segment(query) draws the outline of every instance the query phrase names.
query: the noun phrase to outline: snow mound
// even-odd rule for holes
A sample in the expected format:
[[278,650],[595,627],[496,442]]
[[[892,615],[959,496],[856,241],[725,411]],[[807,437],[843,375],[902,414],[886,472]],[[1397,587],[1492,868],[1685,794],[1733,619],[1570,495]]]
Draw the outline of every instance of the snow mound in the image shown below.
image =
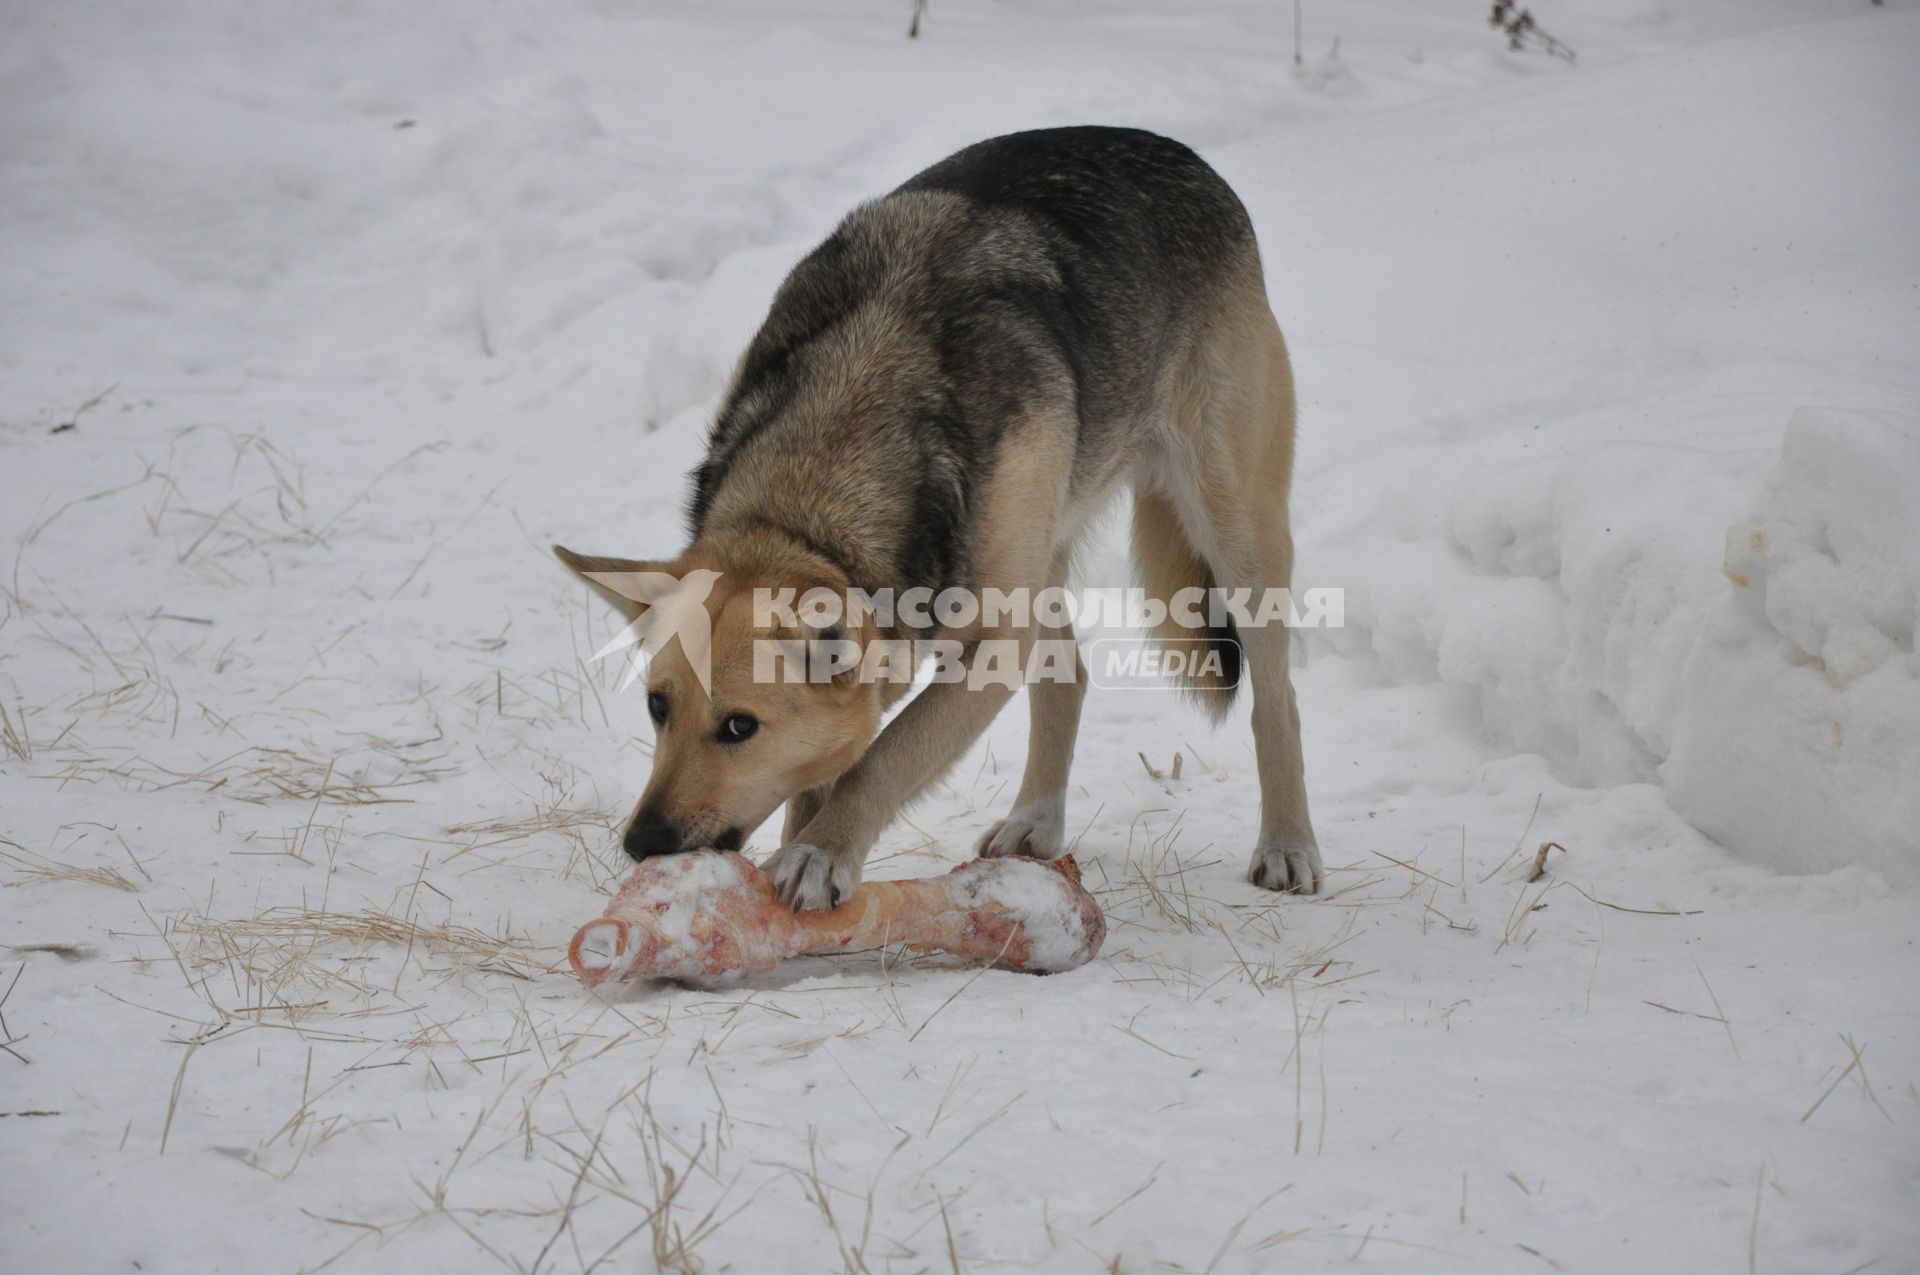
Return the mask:
[[1920,879],[1920,659],[1915,650],[1916,621],[1920,621],[1920,428],[1910,419],[1806,409],[1794,414],[1760,512],[1728,530],[1725,569],[1732,590],[1712,613],[1687,663],[1678,739],[1662,774],[1677,806],[1697,827],[1782,869],[1810,872],[1860,862],[1903,884]]
[[[1920,39],[1920,14],[1885,23],[1844,22],[1744,38],[1557,80],[1529,80],[1434,108],[1417,139],[1366,115],[1329,126],[1337,141],[1276,136],[1220,149],[1217,158],[1254,210],[1301,391],[1300,462],[1293,498],[1300,555],[1295,587],[1344,587],[1347,628],[1308,634],[1307,650],[1359,658],[1385,685],[1432,683],[1463,690],[1490,744],[1537,753],[1571,784],[1661,783],[1680,812],[1736,854],[1797,872],[1863,863],[1898,881],[1920,876],[1915,798],[1920,740],[1914,694],[1914,585],[1920,554],[1911,418],[1920,390],[1911,369],[1920,245],[1910,228],[1920,169],[1887,161],[1920,96],[1906,60]],[[1794,76],[1829,86],[1814,109],[1778,101],[1772,87]]]

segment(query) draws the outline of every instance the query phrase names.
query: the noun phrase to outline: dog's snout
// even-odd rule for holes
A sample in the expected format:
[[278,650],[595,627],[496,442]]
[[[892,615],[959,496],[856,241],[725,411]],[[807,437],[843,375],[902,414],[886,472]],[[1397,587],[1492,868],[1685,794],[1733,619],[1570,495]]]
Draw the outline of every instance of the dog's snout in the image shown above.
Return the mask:
[[643,810],[637,813],[624,834],[623,845],[626,853],[637,862],[656,855],[674,853],[681,849],[682,838],[680,832],[666,819],[653,810]]

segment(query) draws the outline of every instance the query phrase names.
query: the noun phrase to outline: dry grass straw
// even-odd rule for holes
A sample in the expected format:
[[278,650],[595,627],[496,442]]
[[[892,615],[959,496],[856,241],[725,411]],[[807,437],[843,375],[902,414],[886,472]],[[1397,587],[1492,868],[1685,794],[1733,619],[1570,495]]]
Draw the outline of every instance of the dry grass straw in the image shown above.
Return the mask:
[[189,1063],[202,1042],[195,1039],[187,1044],[171,1088],[160,1141],[158,1154],[164,1155],[181,1096]]
[[24,707],[17,718],[9,712],[4,704],[0,704],[0,746],[5,749],[6,754],[23,763],[33,760],[35,748]]
[[1807,1123],[1831,1095],[1850,1074],[1859,1073],[1863,1097],[1872,1102],[1889,1124],[1893,1124],[1893,1119],[1880,1102],[1872,1087],[1864,1066],[1865,1043],[1856,1044],[1850,1035],[1842,1034],[1840,1040],[1849,1053],[1850,1059],[1847,1064],[1800,1118],[1800,1123]]
[[1496,876],[1519,854],[1530,832],[1544,798],[1544,792],[1537,795],[1526,823],[1512,850],[1496,865],[1480,878],[1480,883],[1484,884],[1490,881]]
[[[330,1005],[325,997],[341,993],[353,998],[361,1013],[373,1012],[380,999],[398,996],[398,982],[385,989],[373,987],[364,976],[372,947],[387,946],[407,953],[416,948],[461,959],[467,967],[522,979],[536,978],[547,966],[527,940],[450,923],[435,924],[373,908],[348,913],[301,907],[278,907],[250,917],[225,918],[191,915],[173,920],[161,933],[172,950],[176,936],[184,940],[174,953],[191,985],[204,990],[217,975],[229,982],[239,1002],[235,1007],[213,1006],[227,1017],[277,1012],[296,1022],[303,1014]],[[335,1005],[330,1016],[343,1016],[351,1011]],[[404,973],[407,957],[396,963]]]
[[[691,1152],[680,1144],[656,1117],[650,1098],[651,1072],[610,1105],[591,1134],[568,1105],[574,1128],[564,1131],[535,1130],[529,1135],[563,1159],[536,1153],[530,1141],[526,1155],[563,1173],[565,1186],[551,1206],[470,1206],[456,1202],[455,1175],[485,1160],[518,1137],[488,1149],[480,1143],[506,1092],[481,1111],[436,1181],[413,1180],[421,1199],[410,1213],[384,1223],[307,1214],[359,1233],[331,1262],[372,1235],[383,1242],[430,1219],[443,1218],[504,1269],[525,1275],[568,1269],[586,1272],[632,1265],[619,1257],[632,1241],[645,1234],[650,1242],[648,1269],[690,1275],[708,1268],[698,1249],[752,1203],[752,1197],[722,1214],[734,1182],[723,1183],[712,1202],[689,1204],[696,1172],[712,1176],[700,1160],[708,1146],[705,1135]],[[576,1221],[589,1206],[603,1199],[620,1202],[640,1213],[639,1219],[596,1255],[583,1248]],[[529,1259],[503,1251],[503,1244],[480,1234],[479,1225],[492,1218],[553,1221]],[[609,1149],[608,1121],[616,1110],[631,1103],[630,1124],[645,1172],[644,1189],[637,1188],[620,1172],[629,1156]],[[567,1133],[578,1133],[585,1144],[581,1149],[569,1144]]]
[[1153,765],[1143,751],[1135,753],[1148,775],[1155,781],[1176,782],[1182,778],[1183,755],[1177,750],[1173,756],[1169,772],[1164,773]]
[[1089,883],[1089,890],[1098,898],[1111,923],[1126,925],[1157,933],[1180,932],[1197,933],[1217,927],[1219,917],[1227,905],[1221,900],[1196,892],[1190,875],[1211,869],[1221,861],[1217,858],[1186,858],[1176,849],[1185,813],[1176,816],[1162,832],[1142,834],[1141,824],[1153,815],[1167,813],[1162,809],[1142,810],[1133,820],[1118,877],[1109,874],[1103,861],[1093,861],[1104,879],[1098,887]]
[[[465,871],[500,866],[530,855],[539,855],[544,866],[551,863],[551,853],[538,843],[541,838],[558,838],[566,847],[567,857],[559,872],[562,879],[584,878],[600,889],[618,882],[624,866],[602,852],[605,846],[618,844],[618,822],[612,813],[578,802],[570,766],[563,764],[567,775],[545,775],[547,794],[533,799],[525,813],[447,826],[445,832],[457,848],[442,861],[445,865],[473,854],[477,861]],[[504,857],[496,852],[520,845],[526,849]]]
[[1547,841],[1541,843],[1531,864],[1525,879],[1526,883],[1538,882],[1546,873],[1546,863],[1550,851],[1557,849],[1564,854],[1568,853],[1566,847],[1554,841]]
[[[808,1165],[804,1171],[794,1166],[784,1166],[800,1184],[803,1193],[815,1206],[832,1235],[841,1260],[841,1269],[851,1275],[871,1275],[874,1269],[869,1261],[878,1186],[892,1160],[911,1139],[910,1133],[903,1135],[872,1170],[865,1192],[860,1194],[833,1186],[824,1179],[820,1171],[817,1128],[808,1127]],[[865,1202],[859,1234],[850,1238],[843,1230],[833,1203],[835,1191]],[[950,1258],[958,1262],[949,1223],[945,1234]],[[935,1194],[944,1214],[945,1202]]]
[[257,804],[275,800],[347,806],[388,804],[412,800],[396,794],[399,790],[428,784],[454,772],[452,767],[434,767],[431,759],[417,759],[393,751],[375,750],[389,760],[390,778],[374,778],[370,774],[356,778],[339,774],[339,757],[317,758],[289,748],[251,747],[194,772],[180,775],[158,788],[198,784],[232,798]]
[[12,865],[23,879],[5,883],[11,888],[34,882],[82,881],[128,892],[138,892],[140,886],[116,866],[109,864],[85,866],[36,855],[8,839],[1,838],[13,851],[0,851],[0,859]]
[[168,458],[162,466],[151,467],[140,483],[157,478],[162,483],[159,501],[144,513],[150,534],[172,542],[176,564],[213,583],[231,587],[246,583],[242,564],[263,566],[270,581],[274,570],[266,549],[287,546],[329,547],[344,530],[355,529],[349,520],[366,506],[375,487],[421,455],[446,449],[446,442],[424,443],[392,462],[329,515],[314,510],[306,492],[304,466],[259,430],[242,433],[222,431],[230,448],[228,490],[241,481],[249,483],[212,513],[192,506],[173,475],[182,445],[192,443],[201,429],[191,428],[177,432],[169,442]]
[[286,943],[306,941],[341,941],[357,943],[417,943],[442,953],[466,955],[485,962],[526,951],[527,941],[504,935],[491,935],[468,926],[425,924],[374,908],[342,913],[288,907],[269,909],[253,917],[223,920],[195,916],[176,922],[174,929],[200,941]]
[[[651,1104],[651,1073],[635,1100],[638,1108],[631,1125],[639,1140],[649,1197],[654,1201],[642,1220],[587,1267],[589,1271],[606,1262],[635,1235],[644,1229],[649,1235],[654,1268],[682,1275],[694,1275],[706,1266],[695,1250],[752,1203],[750,1199],[724,1215],[720,1213],[731,1187],[723,1188],[709,1207],[697,1216],[680,1204],[692,1170],[699,1162],[706,1143],[690,1152],[680,1149],[661,1124]],[[677,1169],[667,1150],[671,1143],[684,1160]]]
[[24,1065],[30,1065],[31,1061],[12,1047],[26,1040],[26,1036],[14,1036],[4,1019],[4,1005],[11,996],[26,968],[24,962],[15,972],[4,993],[0,993],[0,1050],[5,1052]]

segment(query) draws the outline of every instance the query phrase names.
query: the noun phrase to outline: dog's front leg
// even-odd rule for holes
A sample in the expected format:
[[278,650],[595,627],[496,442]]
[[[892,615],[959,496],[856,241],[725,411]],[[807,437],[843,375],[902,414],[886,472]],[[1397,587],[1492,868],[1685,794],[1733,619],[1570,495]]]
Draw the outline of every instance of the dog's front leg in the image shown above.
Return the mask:
[[[781,898],[801,910],[832,908],[851,896],[860,881],[865,858],[875,840],[906,803],[949,771],[1010,699],[1014,688],[996,681],[972,687],[964,680],[932,684],[916,695],[878,737],[860,762],[835,781],[823,806],[792,842],[775,853],[764,865]],[[1017,638],[1018,668],[1025,669],[1034,638],[1030,632]],[[978,647],[968,647],[964,662],[971,666]]]
[[[1029,740],[1022,781],[1011,810],[980,837],[975,850],[982,857],[1025,855],[1044,860],[1057,858],[1064,846],[1066,792],[1087,680],[1071,624],[1039,625],[1040,639],[1065,658],[1054,675],[1032,678],[1027,685],[1030,714]],[[1054,563],[1049,586],[1065,590],[1071,558],[1063,553]]]
[[821,809],[830,790],[830,784],[822,784],[794,794],[789,800],[781,838],[782,845],[796,841],[800,833]]

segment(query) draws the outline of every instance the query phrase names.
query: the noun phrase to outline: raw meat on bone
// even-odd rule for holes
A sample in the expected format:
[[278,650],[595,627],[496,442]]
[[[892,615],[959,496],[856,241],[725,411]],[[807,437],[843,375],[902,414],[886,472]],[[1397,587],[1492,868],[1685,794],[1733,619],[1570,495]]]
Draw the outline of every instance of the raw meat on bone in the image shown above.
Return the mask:
[[632,870],[600,918],[580,928],[568,952],[575,972],[590,987],[612,980],[663,978],[710,982],[769,971],[789,957],[899,944],[919,952],[939,952],[1027,973],[1054,973],[1076,968],[1097,954],[1107,929],[1099,905],[1081,884],[1071,856],[1048,862],[1019,858],[975,860],[939,877],[864,883],[849,901],[830,911],[797,912],[778,899],[766,875],[739,853],[699,852],[648,858]]

